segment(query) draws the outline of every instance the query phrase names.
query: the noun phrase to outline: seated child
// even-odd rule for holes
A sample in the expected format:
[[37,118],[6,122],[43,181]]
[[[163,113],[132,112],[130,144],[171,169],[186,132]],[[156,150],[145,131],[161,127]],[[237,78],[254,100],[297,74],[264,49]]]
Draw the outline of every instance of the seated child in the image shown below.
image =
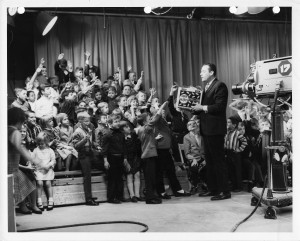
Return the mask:
[[60,141],[58,145],[57,151],[62,159],[65,163],[66,171],[70,171],[70,166],[72,162],[71,170],[75,170],[77,166],[77,163],[78,153],[73,146],[71,140],[73,132],[73,128],[70,125],[69,118],[68,120],[68,115],[64,113],[59,113],[56,117],[56,121],[58,126],[55,128],[56,134],[59,137]]
[[192,185],[191,192],[191,193],[195,193],[198,187],[202,189],[201,185],[203,184],[205,179],[205,175],[200,175],[200,172],[206,164],[204,158],[204,143],[202,137],[199,133],[199,129],[200,129],[196,122],[197,121],[192,120],[187,123],[187,126],[189,133],[184,136],[183,141],[184,149],[184,153],[188,161],[189,169],[189,179]]
[[117,108],[118,108],[118,102],[116,96],[117,98],[117,92],[115,87],[112,86],[108,88],[108,102],[109,114],[111,114],[114,109]]

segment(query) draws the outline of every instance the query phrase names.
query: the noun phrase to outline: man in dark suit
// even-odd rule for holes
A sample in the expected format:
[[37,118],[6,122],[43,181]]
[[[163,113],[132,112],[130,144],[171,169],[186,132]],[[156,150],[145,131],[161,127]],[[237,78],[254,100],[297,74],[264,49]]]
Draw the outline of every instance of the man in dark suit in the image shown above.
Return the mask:
[[207,169],[208,188],[209,192],[200,194],[198,196],[212,196],[211,200],[221,200],[231,198],[228,182],[228,173],[227,166],[225,162],[224,143],[224,137],[226,133],[226,111],[228,96],[228,91],[227,86],[216,78],[216,65],[208,63],[203,65],[200,74],[202,80],[206,85],[202,97],[202,103],[194,106],[192,110],[193,114],[199,115],[200,121],[200,132],[203,137]]

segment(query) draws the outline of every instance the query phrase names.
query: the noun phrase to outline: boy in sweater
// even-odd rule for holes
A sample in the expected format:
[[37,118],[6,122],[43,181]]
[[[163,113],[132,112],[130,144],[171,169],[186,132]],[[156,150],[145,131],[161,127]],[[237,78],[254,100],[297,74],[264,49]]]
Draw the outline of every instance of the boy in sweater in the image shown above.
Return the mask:
[[245,147],[247,146],[247,142],[246,138],[242,135],[241,135],[237,129],[238,125],[238,119],[233,116],[230,116],[227,120],[227,133],[225,136],[225,140],[224,144],[225,152],[226,159],[229,166],[229,175],[232,185],[232,191],[234,192],[238,192],[242,191],[242,167],[241,152],[244,151]]

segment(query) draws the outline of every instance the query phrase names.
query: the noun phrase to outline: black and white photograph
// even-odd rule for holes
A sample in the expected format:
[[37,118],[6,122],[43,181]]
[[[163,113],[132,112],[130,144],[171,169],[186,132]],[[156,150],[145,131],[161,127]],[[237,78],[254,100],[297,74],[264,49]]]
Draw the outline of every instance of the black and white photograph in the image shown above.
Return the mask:
[[299,240],[297,190],[297,155],[297,106],[293,108],[293,102],[299,102],[299,64],[300,2],[283,0],[265,1],[163,1],[75,1],[4,1],[0,2],[1,12],[1,116],[1,135],[3,139],[1,146],[1,240]]

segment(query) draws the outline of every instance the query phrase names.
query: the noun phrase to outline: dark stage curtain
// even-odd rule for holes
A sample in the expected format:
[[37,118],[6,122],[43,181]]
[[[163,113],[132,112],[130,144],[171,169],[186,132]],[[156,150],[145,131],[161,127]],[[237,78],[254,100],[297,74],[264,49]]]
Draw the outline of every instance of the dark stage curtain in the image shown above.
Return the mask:
[[[92,54],[90,63],[101,67],[101,79],[106,79],[120,65],[124,79],[127,66],[131,64],[140,77],[140,71],[144,69],[145,77],[145,88],[153,87],[157,89],[159,97],[164,101],[168,95],[171,84],[176,81],[179,85],[201,85],[200,72],[202,64],[209,62],[217,64],[217,75],[219,79],[225,82],[230,90],[232,84],[243,82],[249,73],[249,65],[256,61],[272,58],[274,52],[279,57],[291,55],[291,24],[218,21],[203,21],[171,19],[137,18],[101,16],[67,15],[60,15],[55,26],[46,37],[42,37],[39,33],[35,32],[35,62],[37,66],[41,57],[45,58],[49,76],[54,76],[54,64],[59,53],[64,52],[65,58],[72,61],[74,68],[78,66],[84,66],[84,51],[89,50]],[[229,90],[229,103],[234,97]]]

